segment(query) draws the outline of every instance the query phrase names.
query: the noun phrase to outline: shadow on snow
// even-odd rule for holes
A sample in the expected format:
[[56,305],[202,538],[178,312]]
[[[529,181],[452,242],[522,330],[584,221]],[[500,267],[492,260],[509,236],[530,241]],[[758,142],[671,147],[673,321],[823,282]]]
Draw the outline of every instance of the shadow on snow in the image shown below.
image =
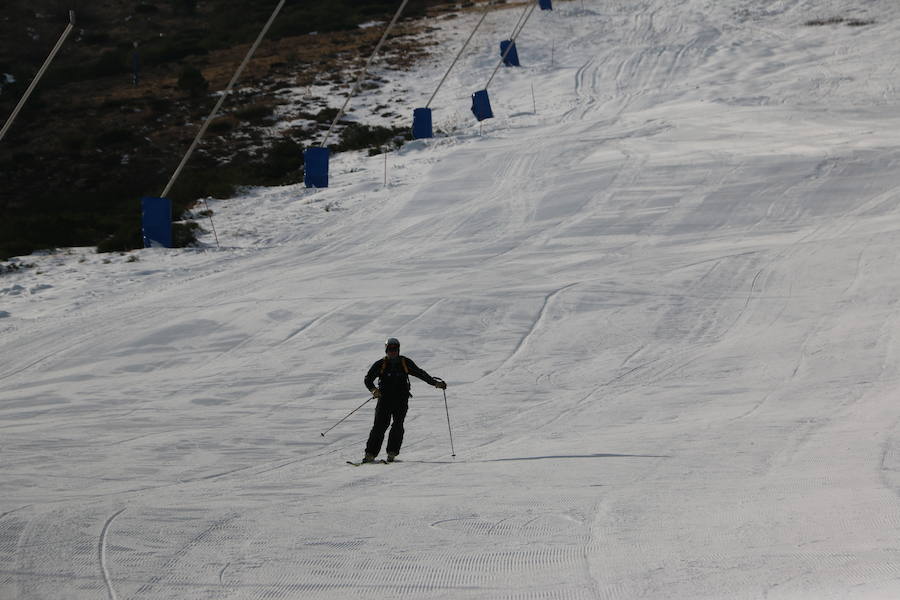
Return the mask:
[[672,458],[668,455],[619,454],[614,453],[596,453],[592,454],[578,454],[556,455],[517,457],[472,460],[423,461],[409,460],[405,462],[413,462],[433,464],[476,463],[504,462],[513,461],[530,461],[543,460],[566,459],[597,458]]

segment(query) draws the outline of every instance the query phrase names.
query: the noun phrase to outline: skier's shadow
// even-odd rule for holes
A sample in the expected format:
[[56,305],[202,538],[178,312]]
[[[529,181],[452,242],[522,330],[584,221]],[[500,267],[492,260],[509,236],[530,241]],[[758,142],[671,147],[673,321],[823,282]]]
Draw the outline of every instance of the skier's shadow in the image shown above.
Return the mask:
[[568,459],[601,458],[673,458],[669,455],[620,454],[614,453],[596,453],[592,454],[574,454],[514,457],[487,459],[467,460],[463,459],[458,461],[408,461],[435,464],[453,464],[454,462],[483,463],[519,461],[553,460]]
[[631,454],[601,453],[596,453],[592,454],[577,454],[516,457],[489,459],[483,459],[471,462],[495,462],[518,461],[551,460],[558,459],[602,458],[672,458],[668,455],[653,455]]

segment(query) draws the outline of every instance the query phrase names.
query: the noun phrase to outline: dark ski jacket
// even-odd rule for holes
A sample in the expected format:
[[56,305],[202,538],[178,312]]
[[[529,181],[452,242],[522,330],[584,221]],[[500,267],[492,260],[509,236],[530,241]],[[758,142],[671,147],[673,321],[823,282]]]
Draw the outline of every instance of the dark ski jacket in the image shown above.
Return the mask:
[[435,385],[437,381],[407,357],[400,356],[394,361],[385,357],[375,362],[370,368],[364,379],[364,383],[367,389],[371,390],[375,387],[374,382],[377,377],[378,380],[377,386],[382,398],[407,400],[411,395],[409,375],[413,375],[431,385]]

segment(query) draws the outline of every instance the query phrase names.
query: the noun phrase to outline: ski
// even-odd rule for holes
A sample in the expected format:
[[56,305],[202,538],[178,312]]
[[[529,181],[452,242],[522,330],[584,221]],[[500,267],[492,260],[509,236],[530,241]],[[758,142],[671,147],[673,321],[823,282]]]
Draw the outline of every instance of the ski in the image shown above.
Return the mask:
[[384,460],[378,460],[371,462],[368,463],[360,461],[361,462],[355,462],[349,460],[345,462],[350,465],[358,467],[359,466],[361,466],[365,464],[389,464],[388,461]]

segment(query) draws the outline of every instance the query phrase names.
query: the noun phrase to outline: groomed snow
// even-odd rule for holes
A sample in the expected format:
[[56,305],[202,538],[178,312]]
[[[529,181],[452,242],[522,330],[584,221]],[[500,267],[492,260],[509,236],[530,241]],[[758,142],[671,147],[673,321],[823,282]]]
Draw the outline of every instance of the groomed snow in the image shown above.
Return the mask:
[[[493,13],[432,105],[439,138],[411,143],[385,158],[348,154],[332,157],[330,189],[266,188],[211,204],[221,248],[207,234],[202,248],[99,256],[82,249],[21,259],[37,266],[0,276],[0,594],[5,599],[597,599],[887,599],[900,597],[900,268],[900,109],[894,51],[900,44],[900,6],[893,0],[850,3],[834,0],[557,0],[554,12],[535,12],[518,41],[521,69],[502,69],[490,86],[495,118],[478,125],[468,112],[469,95],[485,85],[521,7]],[[374,410],[371,402],[322,438],[322,433],[367,398],[361,380],[389,335],[401,338],[404,354],[446,382],[456,457],[451,457],[444,397],[415,379],[402,464],[349,467],[344,461],[361,457]],[[409,112],[425,102],[479,15],[437,21],[445,55],[414,72],[393,75]],[[864,26],[803,24],[833,17],[874,22]]]

